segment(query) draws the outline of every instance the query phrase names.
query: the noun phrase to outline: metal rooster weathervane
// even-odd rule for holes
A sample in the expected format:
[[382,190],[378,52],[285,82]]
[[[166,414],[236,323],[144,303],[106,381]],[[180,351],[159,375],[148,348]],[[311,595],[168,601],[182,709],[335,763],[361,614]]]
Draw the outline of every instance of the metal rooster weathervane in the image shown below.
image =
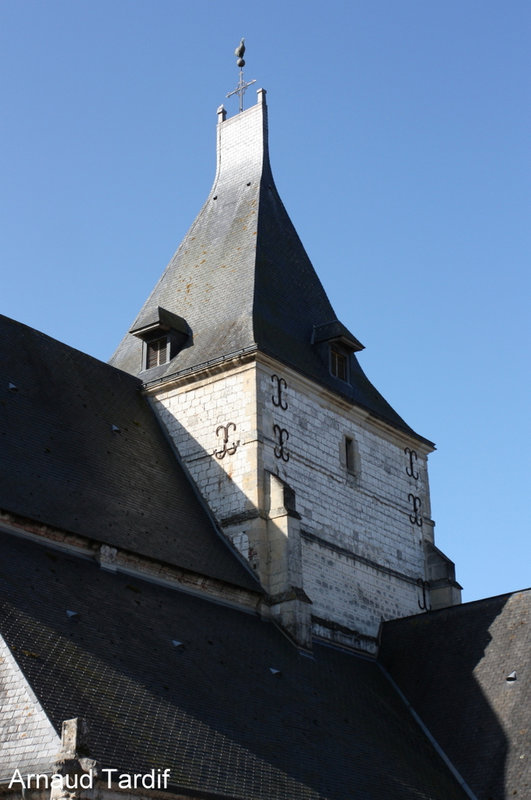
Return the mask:
[[232,91],[225,96],[228,98],[235,94],[237,94],[239,98],[239,112],[243,112],[243,99],[246,89],[251,85],[256,82],[256,78],[246,83],[244,80],[243,73],[243,68],[245,65],[245,61],[243,57],[245,52],[244,38],[243,37],[234,52],[237,60],[237,65],[240,69],[239,80],[238,86]]

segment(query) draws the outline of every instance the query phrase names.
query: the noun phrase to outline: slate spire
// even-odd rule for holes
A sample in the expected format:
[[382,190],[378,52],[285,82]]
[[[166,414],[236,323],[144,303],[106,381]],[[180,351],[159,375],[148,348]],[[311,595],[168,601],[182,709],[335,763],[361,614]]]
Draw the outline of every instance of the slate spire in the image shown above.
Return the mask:
[[[111,359],[112,365],[139,376],[147,383],[230,358],[237,354],[259,350],[315,380],[403,430],[411,431],[368,381],[353,354],[364,347],[337,319],[326,294],[276,190],[269,161],[266,91],[259,88],[257,104],[227,120],[223,106],[218,109],[217,142],[217,167],[213,186],[201,210],[133,324]],[[174,338],[164,357],[148,363],[142,355],[150,336],[158,335],[162,331],[172,331]],[[348,381],[338,378],[330,372],[330,348],[336,342],[348,359]]]

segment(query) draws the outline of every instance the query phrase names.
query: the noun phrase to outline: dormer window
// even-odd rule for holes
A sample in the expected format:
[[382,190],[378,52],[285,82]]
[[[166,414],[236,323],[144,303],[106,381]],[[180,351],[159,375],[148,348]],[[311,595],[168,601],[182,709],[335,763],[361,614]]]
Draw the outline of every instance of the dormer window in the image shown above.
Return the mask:
[[161,365],[165,363],[169,360],[168,351],[168,336],[164,335],[151,341],[146,342],[146,369]]
[[149,310],[138,320],[130,331],[134,336],[142,340],[142,360],[141,371],[150,370],[168,363],[184,348],[192,344],[192,332],[185,320],[181,317],[158,306]]
[[350,362],[352,354],[363,349],[363,345],[352,335],[344,325],[337,320],[329,321],[331,322],[314,325],[312,334],[311,343],[316,346],[323,360],[328,359],[328,367],[330,375],[346,383],[350,382]]
[[334,346],[330,346],[330,370],[332,375],[343,381],[348,382],[348,362],[347,355]]

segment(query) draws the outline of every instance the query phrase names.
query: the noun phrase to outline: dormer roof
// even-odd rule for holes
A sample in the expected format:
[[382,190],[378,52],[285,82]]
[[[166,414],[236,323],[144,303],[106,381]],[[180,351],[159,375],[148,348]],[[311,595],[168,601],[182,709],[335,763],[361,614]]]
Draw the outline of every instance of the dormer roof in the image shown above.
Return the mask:
[[189,333],[189,328],[185,320],[178,315],[168,311],[160,306],[148,307],[143,314],[139,315],[129,332],[134,335],[141,338],[148,333],[155,331],[173,331],[188,335]]

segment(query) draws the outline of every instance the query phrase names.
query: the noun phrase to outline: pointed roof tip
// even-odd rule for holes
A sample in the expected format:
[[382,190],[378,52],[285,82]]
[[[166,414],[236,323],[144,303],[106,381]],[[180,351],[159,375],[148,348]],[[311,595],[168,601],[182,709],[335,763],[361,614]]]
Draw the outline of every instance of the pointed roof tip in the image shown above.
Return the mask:
[[[259,350],[357,404],[394,426],[409,433],[414,433],[365,377],[354,355],[364,347],[337,318],[319,278],[276,190],[269,158],[266,89],[258,88],[256,105],[228,118],[224,104],[218,107],[216,175],[208,198],[165,271],[111,360],[113,365],[137,375],[147,382],[161,382],[179,373],[191,371],[234,354]],[[141,336],[154,321],[160,326],[160,311],[184,322],[189,332],[188,343],[151,373],[143,363]],[[345,380],[331,371],[331,351],[335,346],[348,361],[350,374]]]
[[[257,99],[255,104],[228,117],[228,112],[223,103],[216,110],[218,124],[225,122],[228,119],[238,119],[241,115],[251,111],[261,106],[265,110],[267,110],[267,99],[266,101],[267,90],[263,88],[259,88],[256,90],[257,94]],[[226,96],[229,97],[231,93]]]

